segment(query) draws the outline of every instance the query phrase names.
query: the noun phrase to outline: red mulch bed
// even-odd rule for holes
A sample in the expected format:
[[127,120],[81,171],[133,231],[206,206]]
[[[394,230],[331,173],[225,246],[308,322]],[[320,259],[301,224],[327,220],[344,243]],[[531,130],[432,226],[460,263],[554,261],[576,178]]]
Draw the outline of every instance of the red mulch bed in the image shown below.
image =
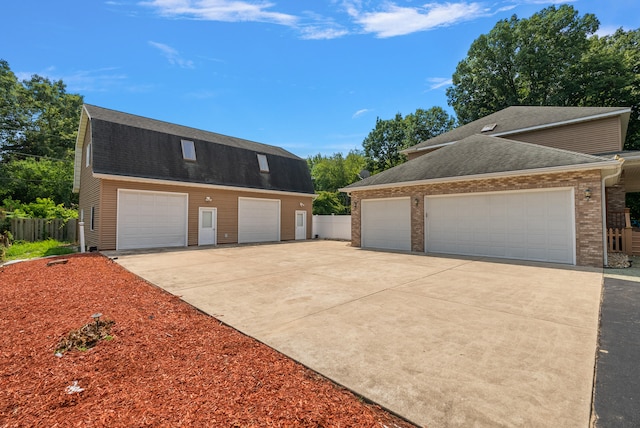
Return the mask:
[[[414,426],[368,403],[270,348],[236,331],[128,272],[106,257],[89,254],[69,256],[66,264],[46,265],[53,259],[42,259],[0,267],[0,427],[48,426],[173,426],[241,427],[260,426],[355,427],[409,427]],[[92,321],[91,315],[98,312],[115,323],[111,329],[112,340],[100,340],[95,347],[85,350],[71,349],[59,357],[54,355],[60,340]],[[75,383],[84,391],[69,393],[68,387]]]

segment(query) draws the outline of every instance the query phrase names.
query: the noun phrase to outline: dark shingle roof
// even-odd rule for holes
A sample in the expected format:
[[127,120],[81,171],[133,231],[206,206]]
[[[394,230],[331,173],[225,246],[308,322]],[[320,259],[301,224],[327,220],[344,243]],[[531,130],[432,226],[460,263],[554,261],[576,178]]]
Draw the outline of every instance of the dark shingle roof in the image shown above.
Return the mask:
[[[405,150],[404,153],[439,145],[459,141],[474,134],[493,135],[499,135],[519,132],[532,128],[560,125],[569,122],[594,119],[607,114],[628,114],[630,108],[622,107],[564,107],[542,106],[512,106],[487,116],[420,143]],[[486,126],[490,127],[495,124],[491,130],[485,132],[481,130]]]
[[[259,143],[120,112],[90,105],[84,105],[91,119],[93,172],[104,174],[195,183],[313,194],[314,190],[306,161],[279,147]],[[194,141],[196,161],[183,160],[181,144],[182,139]],[[256,154],[266,154],[270,172],[261,174]]]
[[578,153],[495,137],[480,135],[474,135],[421,156],[400,165],[347,186],[344,190],[356,190],[372,186],[437,179],[456,178],[485,174],[524,171],[555,167],[594,164],[608,161],[600,157]]

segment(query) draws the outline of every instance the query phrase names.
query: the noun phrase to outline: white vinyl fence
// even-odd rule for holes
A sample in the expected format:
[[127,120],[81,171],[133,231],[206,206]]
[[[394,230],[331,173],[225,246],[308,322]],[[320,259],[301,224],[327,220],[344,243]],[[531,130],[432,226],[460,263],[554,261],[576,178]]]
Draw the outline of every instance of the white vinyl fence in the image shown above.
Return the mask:
[[316,236],[321,239],[328,239],[351,240],[351,215],[313,215],[312,230],[312,235],[315,239]]

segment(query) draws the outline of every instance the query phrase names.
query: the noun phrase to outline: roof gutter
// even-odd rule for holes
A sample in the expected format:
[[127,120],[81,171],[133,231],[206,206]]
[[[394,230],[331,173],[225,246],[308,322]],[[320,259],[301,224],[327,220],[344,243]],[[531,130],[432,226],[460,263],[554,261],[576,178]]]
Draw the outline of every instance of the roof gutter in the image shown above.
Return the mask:
[[617,180],[622,172],[622,166],[624,162],[624,158],[619,163],[620,167],[615,172],[602,178],[601,187],[601,209],[602,213],[603,241],[603,266],[608,266],[607,236],[606,211],[606,192],[605,188],[607,180],[614,178]]
[[617,160],[608,160],[601,162],[578,165],[552,167],[524,170],[471,175],[455,177],[448,177],[402,182],[388,183],[376,185],[354,187],[352,188],[340,188],[339,191],[349,194],[353,192],[385,189],[397,187],[411,187],[415,186],[450,182],[471,181],[509,177],[531,175],[537,175],[555,173],[579,171],[591,170],[595,169],[604,170],[613,169],[617,170],[621,169],[621,163]]
[[315,199],[319,195],[312,193],[307,193],[288,191],[273,190],[245,187],[220,185],[190,182],[183,182],[160,179],[115,175],[111,174],[97,173],[93,172],[93,177],[99,179],[138,183],[142,183],[166,185],[174,186],[203,188],[233,191],[241,191],[268,194],[311,197]]

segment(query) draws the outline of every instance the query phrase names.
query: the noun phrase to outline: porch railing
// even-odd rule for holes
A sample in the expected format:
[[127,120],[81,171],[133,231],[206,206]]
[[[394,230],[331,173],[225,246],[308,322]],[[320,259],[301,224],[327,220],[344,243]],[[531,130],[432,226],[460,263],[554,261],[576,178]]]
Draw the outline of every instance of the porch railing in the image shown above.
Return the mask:
[[607,212],[607,248],[608,252],[620,252],[629,255],[640,255],[640,232],[634,232],[631,224],[629,208],[625,208],[624,211],[612,212]]

